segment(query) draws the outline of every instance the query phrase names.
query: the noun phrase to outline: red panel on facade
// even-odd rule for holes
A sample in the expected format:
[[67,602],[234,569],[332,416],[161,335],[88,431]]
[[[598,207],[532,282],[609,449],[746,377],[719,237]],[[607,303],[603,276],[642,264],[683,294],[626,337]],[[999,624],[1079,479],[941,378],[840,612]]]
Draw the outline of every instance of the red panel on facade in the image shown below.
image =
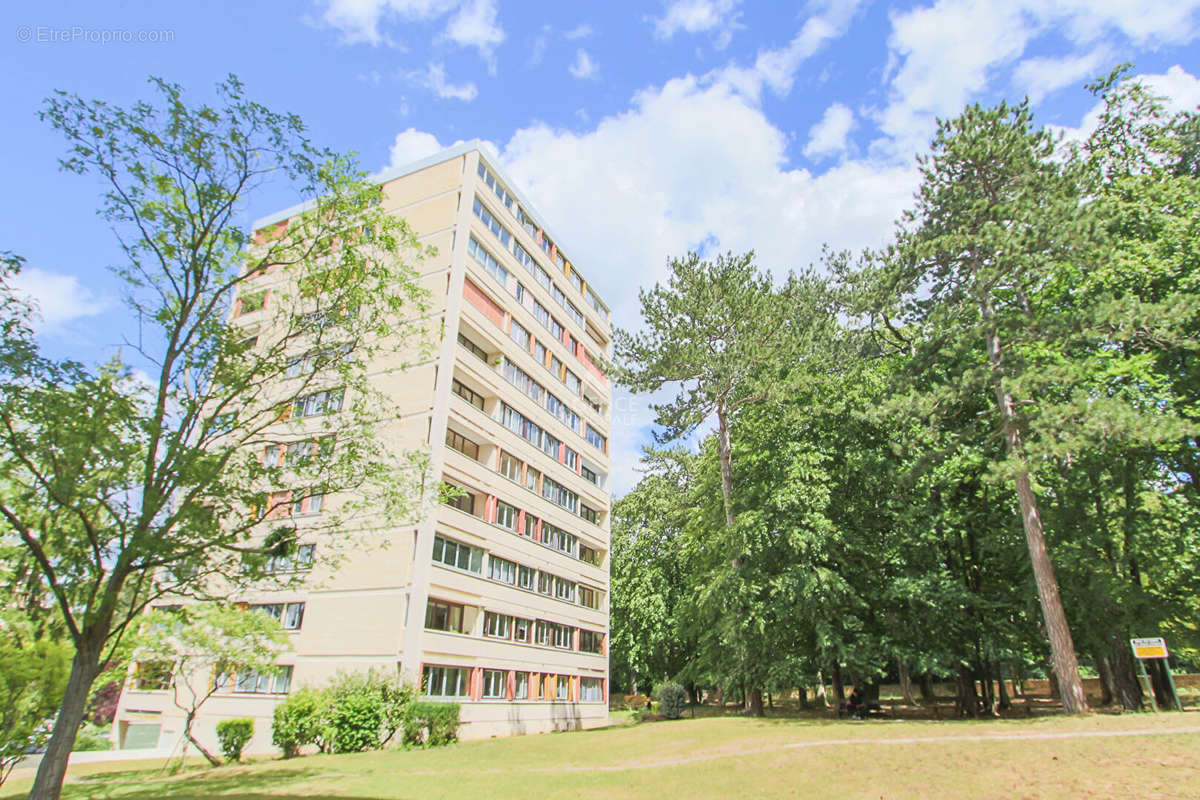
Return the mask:
[[492,321],[495,325],[503,330],[505,326],[505,315],[502,309],[471,281],[467,278],[464,282],[464,298]]

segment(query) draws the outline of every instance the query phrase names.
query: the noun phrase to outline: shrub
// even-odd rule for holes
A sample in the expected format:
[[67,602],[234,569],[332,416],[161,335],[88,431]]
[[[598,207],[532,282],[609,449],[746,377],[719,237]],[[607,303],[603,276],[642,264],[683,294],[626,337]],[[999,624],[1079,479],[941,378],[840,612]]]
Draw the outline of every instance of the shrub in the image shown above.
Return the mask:
[[404,727],[404,744],[409,745],[442,746],[456,741],[458,729],[460,725],[460,705],[453,703],[427,702],[416,702],[411,705]]
[[106,751],[111,749],[111,742],[109,738],[110,727],[85,724],[78,732],[72,752]]
[[302,745],[317,744],[323,752],[327,749],[322,738],[328,699],[324,691],[305,688],[294,691],[285,700],[275,708],[272,729],[272,743],[281,749],[285,758],[297,756]]
[[327,732],[333,753],[354,752],[383,747],[404,727],[415,693],[412,687],[404,685],[395,677],[373,670],[365,673],[352,673],[340,675],[328,689]]
[[223,753],[231,760],[235,762],[240,761],[242,750],[252,737],[254,732],[254,724],[251,718],[236,718],[220,721],[216,727],[217,738]]
[[661,715],[666,719],[680,719],[687,705],[687,694],[685,688],[678,683],[666,682],[656,687],[654,694],[655,699],[658,704]]

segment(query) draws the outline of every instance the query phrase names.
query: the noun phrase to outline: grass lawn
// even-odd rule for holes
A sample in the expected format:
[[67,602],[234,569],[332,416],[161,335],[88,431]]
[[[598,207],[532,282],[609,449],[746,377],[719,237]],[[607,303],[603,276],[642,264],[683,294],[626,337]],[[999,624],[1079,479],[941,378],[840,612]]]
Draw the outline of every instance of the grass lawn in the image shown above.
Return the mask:
[[[198,800],[223,797],[262,800],[269,798],[626,798],[787,797],[820,798],[1200,798],[1200,712],[962,722],[868,720],[863,722],[723,717],[618,726],[605,730],[496,739],[425,751],[396,751],[337,756],[314,756],[211,769],[194,766],[177,776],[164,776],[159,765],[120,763],[84,765],[71,770],[64,797]],[[29,779],[15,779],[0,790],[0,797],[21,797],[28,789]]]

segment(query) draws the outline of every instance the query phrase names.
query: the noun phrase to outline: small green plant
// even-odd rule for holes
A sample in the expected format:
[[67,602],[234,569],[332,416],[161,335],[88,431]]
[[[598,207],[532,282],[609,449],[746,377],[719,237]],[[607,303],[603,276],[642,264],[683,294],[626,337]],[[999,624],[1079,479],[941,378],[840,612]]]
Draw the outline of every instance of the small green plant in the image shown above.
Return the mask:
[[364,691],[354,691],[337,696],[330,705],[328,719],[331,748],[333,753],[349,753],[380,748],[380,733],[383,722],[383,713],[382,702],[378,696]]
[[457,741],[457,733],[460,726],[460,705],[453,703],[427,702],[418,702],[412,704],[404,725],[404,743],[408,746],[441,746]]
[[687,693],[684,687],[677,683],[667,682],[657,686],[653,696],[658,704],[660,714],[666,719],[679,719],[682,715],[687,706]]
[[298,756],[301,747],[311,744],[316,744],[323,753],[328,749],[322,735],[324,729],[328,698],[325,691],[303,687],[289,694],[286,700],[275,708],[272,729],[272,743],[281,749],[285,758]]
[[78,733],[73,748],[73,752],[106,751],[111,749],[111,742],[109,737],[111,726],[100,726],[85,724]]
[[240,761],[242,750],[252,737],[254,732],[254,721],[249,718],[237,718],[219,721],[216,727],[217,738],[223,753],[233,762]]

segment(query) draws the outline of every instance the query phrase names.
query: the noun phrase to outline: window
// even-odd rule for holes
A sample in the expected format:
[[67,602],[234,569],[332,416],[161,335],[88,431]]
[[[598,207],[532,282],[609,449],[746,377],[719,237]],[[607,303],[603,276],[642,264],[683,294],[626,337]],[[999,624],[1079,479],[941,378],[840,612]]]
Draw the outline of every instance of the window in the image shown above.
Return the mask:
[[279,603],[250,605],[250,610],[264,613],[279,621],[285,630],[299,630],[302,624],[305,607],[305,603]]
[[584,317],[581,311],[571,302],[567,300],[564,305],[564,307],[569,317],[573,320],[580,326],[584,326]]
[[580,584],[578,587],[579,601],[580,605],[591,608],[596,609],[600,608],[601,593],[597,590]]
[[292,504],[291,512],[293,516],[308,514],[314,514],[320,512],[323,505],[323,495],[319,494],[315,494],[307,496],[302,496],[294,500]]
[[475,497],[471,492],[459,486],[447,483],[447,486],[458,491],[452,496],[447,495],[444,500],[445,504],[456,508],[469,514],[475,515]]
[[510,246],[511,236],[508,232],[483,204],[476,196],[473,205],[473,210],[475,214],[489,231],[497,238],[506,249]]
[[482,570],[483,550],[440,536],[435,536],[433,551],[433,561],[447,566],[479,574]]
[[596,509],[595,510],[584,504],[580,504],[580,516],[592,523],[598,525],[599,523],[599,513]]
[[520,483],[521,478],[521,468],[522,462],[506,452],[501,451],[499,462],[499,470],[500,474],[512,481]]
[[538,269],[532,256],[523,246],[514,240],[512,248],[512,252],[518,262],[532,275],[536,276]]
[[585,425],[585,439],[594,447],[603,452],[606,451],[606,438],[589,425]]
[[603,319],[607,320],[609,316],[609,312],[606,306],[589,286],[586,293],[587,301],[600,315]]
[[564,375],[563,382],[571,392],[577,395],[581,394],[582,390],[582,385],[580,379],[574,373],[569,370],[566,370]]
[[574,557],[576,555],[577,537],[547,522],[543,522],[542,529],[542,544]]
[[575,603],[575,595],[576,583],[559,577],[554,577],[554,595],[558,600]]
[[531,467],[527,467],[524,484],[527,489],[535,492],[539,491],[539,485],[542,475],[540,471]]
[[556,679],[556,691],[555,700],[567,700],[569,694],[568,685],[569,677],[559,675]]
[[478,461],[479,455],[479,445],[454,431],[447,428],[446,440],[446,444],[473,459]]
[[580,469],[580,473],[582,477],[595,485],[600,486],[599,476],[596,472],[584,465],[581,465]]
[[452,390],[453,392],[481,410],[484,410],[484,400],[483,396],[477,393],[456,379],[452,379]]
[[543,433],[541,449],[554,460],[558,460],[559,454],[559,449],[560,441],[556,438],[547,433]]
[[538,571],[537,592],[548,596],[553,594],[554,576],[548,573]]
[[485,625],[484,634],[489,637],[506,639],[510,638],[512,626],[512,617],[504,615],[487,612],[485,619]]
[[422,678],[423,696],[453,698],[464,697],[468,696],[468,670],[464,668],[432,666],[426,666],[423,670]]
[[506,699],[507,694],[506,689],[505,672],[497,670],[483,670],[483,682],[482,697],[486,699]]
[[551,639],[551,623],[544,620],[537,620],[534,629],[534,643],[540,645],[549,646]]
[[516,530],[517,518],[517,510],[512,506],[502,501],[497,501],[497,509],[496,524],[509,530]]
[[531,624],[530,620],[526,619],[516,618],[513,622],[513,639],[518,642],[526,643],[530,642]]
[[602,566],[602,554],[599,550],[580,544],[579,549],[579,559],[596,566]]
[[538,226],[526,212],[522,208],[518,207],[517,216],[518,220],[522,227],[532,238],[537,239]]
[[538,518],[528,513],[525,514],[523,527],[518,532],[520,535],[532,538],[537,528]]
[[237,673],[233,691],[236,693],[275,694],[286,694],[290,689],[293,667],[289,666],[283,666],[273,673],[260,673],[253,670],[247,670]]
[[336,412],[341,409],[345,390],[338,389],[336,390],[327,390],[296,398],[293,405],[293,415],[297,417],[304,417]]
[[458,343],[482,361],[487,362],[488,360],[487,352],[460,332],[457,337]]
[[502,423],[512,431],[533,444],[540,447],[543,433],[541,428],[507,405],[502,404]]
[[532,591],[534,586],[536,571],[529,567],[518,564],[517,575],[517,587]]
[[468,251],[472,258],[484,268],[502,286],[507,286],[508,271],[471,235],[468,245]]
[[577,468],[579,461],[579,457],[577,452],[568,447],[563,447],[563,463],[573,471]]
[[603,701],[603,690],[602,679],[595,678],[584,677],[580,679],[580,701],[589,702],[598,702]]
[[534,341],[534,352],[533,354],[538,363],[545,367],[547,351],[545,345],[538,341]]
[[503,374],[506,380],[538,403],[542,403],[546,393],[545,389],[522,370],[506,360],[504,365]]
[[528,351],[530,343],[530,335],[528,330],[514,320],[510,321],[510,329],[509,333],[510,339],[519,345],[524,350]]
[[463,633],[463,606],[444,602],[430,598],[427,604],[427,612],[425,622],[425,627],[434,630],[459,633]]
[[281,446],[277,445],[272,445],[265,448],[262,462],[264,467],[273,468],[278,466]]
[[478,174],[484,181],[488,187],[492,189],[506,208],[512,211],[514,202],[512,195],[507,192],[484,165],[480,162],[478,168]]
[[529,673],[525,672],[516,672],[514,684],[514,699],[527,699],[529,695]]
[[567,509],[573,513],[577,513],[578,503],[578,498],[577,494],[548,477],[543,477],[542,496],[550,501]]
[[516,580],[516,563],[492,555],[489,558],[488,578],[510,584],[514,584]]
[[311,544],[302,544],[296,546],[294,554],[270,555],[263,566],[263,572],[270,574],[297,571],[303,571],[311,569],[313,564],[315,545]]
[[574,629],[570,626],[551,623],[552,639],[554,646],[561,649],[573,649],[574,641]]
[[239,299],[239,314],[245,314],[260,310],[265,307],[266,301],[266,290],[261,291],[246,295]]
[[143,691],[149,691],[164,690],[170,687],[173,671],[173,663],[169,661],[153,661],[151,662],[140,662],[135,666],[134,688]]
[[580,630],[580,651],[598,654],[602,653],[603,645],[603,634],[599,632],[584,630]]

